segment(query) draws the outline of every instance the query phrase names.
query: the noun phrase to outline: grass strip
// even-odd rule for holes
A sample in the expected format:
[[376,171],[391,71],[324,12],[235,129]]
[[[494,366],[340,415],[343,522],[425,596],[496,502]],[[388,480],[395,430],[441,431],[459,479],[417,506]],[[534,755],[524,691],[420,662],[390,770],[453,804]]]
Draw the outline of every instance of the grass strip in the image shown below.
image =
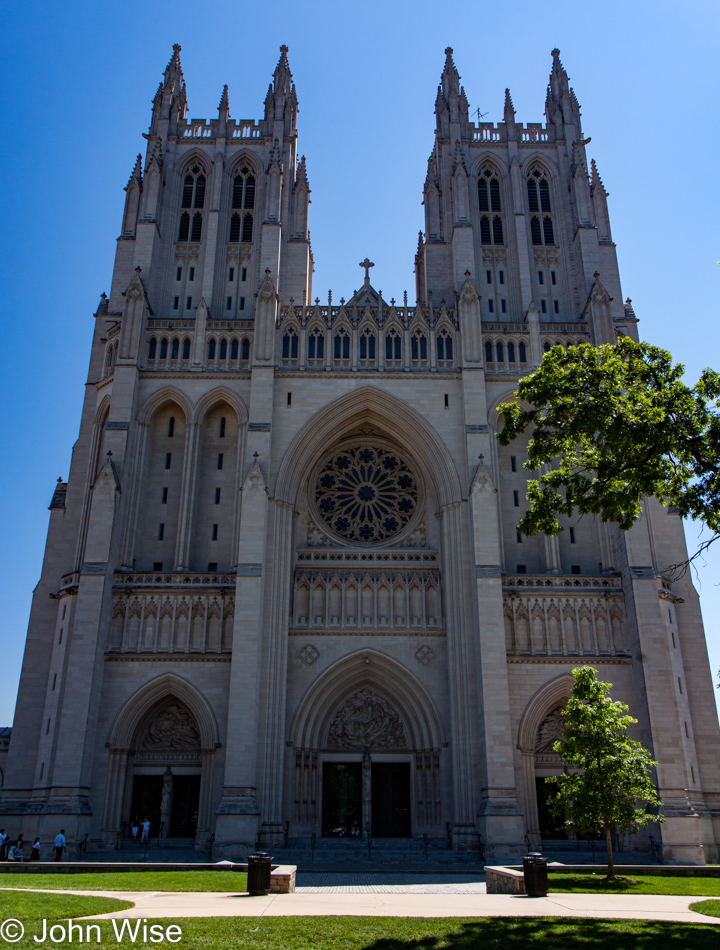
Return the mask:
[[696,912],[710,916],[716,917],[720,917],[720,900],[707,900],[705,901],[696,902],[690,905],[690,909]]
[[16,918],[24,922],[45,919],[64,919],[119,911],[133,906],[132,902],[109,897],[93,897],[78,895],[46,894],[34,892],[15,892],[9,891],[2,894],[0,901],[0,919]]
[[[569,918],[463,918],[421,919],[349,917],[297,918],[200,918],[158,922],[164,925],[172,923],[181,926],[182,937],[176,946],[185,950],[712,950],[717,950],[720,931],[713,925],[631,920],[597,920]],[[103,943],[116,944],[111,921],[100,921]],[[14,946],[22,948],[38,947],[27,932],[25,938]],[[76,941],[66,942],[65,947],[75,946]]]
[[[604,894],[611,893],[706,896],[720,896],[720,878],[656,876],[633,874],[626,875],[631,880],[605,881],[603,873],[593,874],[565,873],[560,871],[549,873],[550,892],[600,893]],[[625,877],[621,868],[617,872]]]
[[220,871],[157,871],[139,872],[130,871],[126,872],[92,872],[75,874],[57,873],[22,873],[0,874],[0,888],[31,888],[35,890],[53,889],[61,890],[130,891],[207,892],[245,892],[247,888],[247,876],[246,872]]

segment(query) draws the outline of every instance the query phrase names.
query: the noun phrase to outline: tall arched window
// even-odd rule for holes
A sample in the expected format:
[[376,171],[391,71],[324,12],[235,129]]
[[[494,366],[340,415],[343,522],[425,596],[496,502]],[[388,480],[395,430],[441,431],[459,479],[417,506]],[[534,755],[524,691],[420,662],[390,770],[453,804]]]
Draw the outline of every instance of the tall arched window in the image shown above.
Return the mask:
[[216,343],[215,339],[210,339],[208,346],[208,360],[214,360],[216,355]]
[[282,341],[282,359],[292,359],[294,360],[298,358],[298,337],[296,333],[293,332],[284,334]]
[[160,359],[167,359],[168,349],[168,341],[164,337],[161,341],[160,350]]
[[530,222],[531,228],[531,239],[533,245],[555,245],[549,184],[547,179],[540,169],[536,168],[531,171],[527,184],[529,210],[531,214]]
[[359,339],[360,353],[360,360],[376,360],[376,340],[375,336],[370,329],[365,329],[361,334]]
[[182,355],[183,360],[187,360],[190,358],[191,350],[191,342],[189,338],[185,338],[183,342],[183,346]]
[[502,209],[499,180],[491,169],[486,168],[481,173],[478,179],[478,205],[480,213],[480,231],[481,245],[503,245],[504,239],[501,213]]
[[402,357],[402,346],[401,337],[395,329],[391,329],[386,335],[385,342],[385,357],[387,362],[399,362]]
[[437,359],[440,361],[452,362],[453,358],[453,340],[448,331],[443,329],[438,335],[436,339]]
[[157,348],[157,341],[154,337],[149,341],[148,354],[148,359],[153,360],[156,358]]
[[345,330],[342,330],[334,336],[334,360],[348,360],[350,357],[350,340],[349,336]]
[[224,337],[220,342],[219,357],[221,360],[225,360],[227,357],[227,341]]
[[231,344],[231,360],[235,362],[238,358],[239,346],[238,339],[234,338]]
[[308,335],[308,351],[307,355],[309,360],[320,360],[324,359],[324,333],[319,329],[315,329]]
[[229,242],[233,243],[240,242],[252,242],[253,236],[253,213],[255,201],[255,195],[256,181],[251,169],[247,166],[243,166],[234,177],[232,199],[232,209]]
[[427,360],[427,339],[424,335],[418,334],[413,334],[411,341],[411,361],[418,361]]
[[515,363],[515,344],[510,340],[507,345],[507,354],[509,363]]
[[499,340],[496,344],[496,353],[498,362],[504,362],[504,350],[503,343]]
[[248,338],[244,338],[242,342],[242,353],[241,357],[243,361],[249,360],[250,352],[250,342]]
[[171,346],[171,359],[176,360],[179,358],[179,341],[177,338],[173,338]]
[[485,346],[485,359],[487,363],[493,362],[493,349],[491,341],[486,341]]
[[181,209],[196,209],[193,214],[190,210],[183,210],[180,219],[178,234],[178,242],[184,242],[190,240],[198,243],[202,237],[202,210],[204,206],[206,183],[206,177],[204,169],[197,163],[187,173],[184,179],[181,205]]
[[519,350],[519,359],[521,363],[525,363],[527,361],[526,352],[526,344],[521,341],[518,348]]

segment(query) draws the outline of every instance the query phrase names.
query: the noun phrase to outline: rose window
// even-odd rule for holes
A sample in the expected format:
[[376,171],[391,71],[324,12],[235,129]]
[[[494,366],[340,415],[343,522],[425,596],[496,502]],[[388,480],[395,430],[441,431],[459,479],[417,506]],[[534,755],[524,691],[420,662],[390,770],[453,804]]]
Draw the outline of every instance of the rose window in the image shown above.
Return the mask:
[[418,507],[418,483],[408,464],[395,450],[375,444],[364,444],[337,451],[322,465],[316,479],[315,502],[318,515],[335,533],[351,543],[375,543],[387,541],[402,532],[413,517]]

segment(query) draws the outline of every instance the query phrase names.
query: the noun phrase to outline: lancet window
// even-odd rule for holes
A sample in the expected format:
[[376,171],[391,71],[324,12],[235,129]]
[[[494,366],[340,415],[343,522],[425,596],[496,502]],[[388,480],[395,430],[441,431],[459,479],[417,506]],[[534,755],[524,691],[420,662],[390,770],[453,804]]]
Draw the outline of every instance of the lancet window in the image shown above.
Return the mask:
[[368,327],[360,334],[359,343],[359,357],[361,361],[374,361],[376,358],[376,338],[373,332]]
[[282,340],[282,360],[297,360],[298,356],[298,336],[296,332],[292,331],[284,334]]
[[536,167],[531,172],[527,182],[528,198],[528,204],[530,213],[531,237],[533,245],[554,245],[555,243],[550,192],[548,178]]
[[333,354],[334,360],[350,360],[350,338],[346,330],[342,330],[334,335],[334,345]]
[[453,338],[447,330],[443,329],[438,334],[436,338],[436,342],[437,358],[439,363],[449,363],[453,361]]
[[504,245],[504,238],[501,212],[502,208],[501,204],[500,183],[495,173],[490,169],[486,168],[481,173],[478,179],[478,205],[480,213],[480,231],[481,245]]
[[232,208],[229,243],[250,243],[253,239],[253,215],[255,204],[256,181],[254,175],[249,167],[243,166],[233,179]]
[[307,356],[309,361],[324,361],[324,345],[325,339],[323,331],[317,328],[309,332],[307,344]]
[[189,170],[184,179],[181,206],[182,212],[180,218],[178,233],[178,242],[200,242],[202,238],[203,220],[202,208],[204,208],[206,184],[205,170],[197,163]]
[[386,334],[385,341],[385,359],[387,363],[399,363],[402,358],[402,343],[401,338],[397,330],[393,328]]

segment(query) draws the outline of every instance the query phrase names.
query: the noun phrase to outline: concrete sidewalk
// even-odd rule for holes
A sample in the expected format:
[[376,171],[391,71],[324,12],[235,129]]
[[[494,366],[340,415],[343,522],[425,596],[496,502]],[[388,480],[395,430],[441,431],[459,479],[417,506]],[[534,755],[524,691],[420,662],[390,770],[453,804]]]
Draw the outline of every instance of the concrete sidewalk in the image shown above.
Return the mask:
[[529,898],[524,896],[473,894],[348,893],[327,895],[300,892],[252,898],[242,893],[193,892],[67,891],[55,890],[51,893],[113,897],[132,901],[135,906],[129,909],[85,919],[146,918],[243,917],[331,916],[432,917],[526,917],[536,916],[659,920],[720,925],[720,918],[707,917],[689,910],[689,904],[706,898],[698,897],[655,895],[607,895],[564,893],[552,894],[546,898]]

